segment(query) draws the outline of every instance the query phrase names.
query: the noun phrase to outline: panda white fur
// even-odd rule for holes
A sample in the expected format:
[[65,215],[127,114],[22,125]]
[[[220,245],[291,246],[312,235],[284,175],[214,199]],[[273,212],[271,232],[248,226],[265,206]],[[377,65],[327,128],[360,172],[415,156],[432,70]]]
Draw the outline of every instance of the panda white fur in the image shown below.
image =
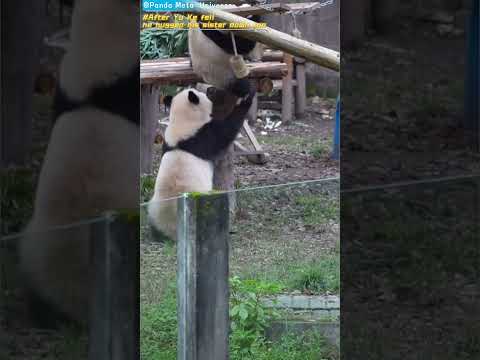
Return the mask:
[[72,18],[71,43],[62,61],[55,103],[55,123],[39,178],[34,205],[34,213],[19,244],[20,268],[31,291],[43,302],[81,324],[85,324],[88,317],[88,307],[90,283],[89,252],[90,229],[88,225],[48,231],[48,229],[81,221],[99,214],[106,210],[138,207],[139,103],[135,96],[139,90],[138,32],[131,30],[138,27],[139,8],[138,1],[126,0],[82,0],[76,2]]
[[212,117],[212,108],[215,104],[215,99],[194,89],[187,89],[180,92],[171,100],[169,123],[165,133],[164,154],[162,158],[155,183],[154,194],[148,205],[148,219],[155,229],[172,240],[176,240],[176,213],[177,209],[175,200],[167,200],[186,192],[207,192],[212,190],[213,184],[213,161],[227,149],[237,136],[252,102],[255,92],[254,86],[246,79],[232,81],[227,87],[228,91],[238,97],[237,102],[230,113],[220,119]]
[[[203,81],[218,88],[225,89],[228,84],[235,80],[235,76],[230,64],[230,59],[234,54],[233,44],[230,31],[220,30],[204,30],[199,27],[189,28],[188,41],[189,53],[193,69],[195,73],[202,77]],[[259,60],[261,56],[261,44],[235,35],[235,41],[238,54],[249,60]],[[258,21],[258,16],[252,16],[250,20]]]

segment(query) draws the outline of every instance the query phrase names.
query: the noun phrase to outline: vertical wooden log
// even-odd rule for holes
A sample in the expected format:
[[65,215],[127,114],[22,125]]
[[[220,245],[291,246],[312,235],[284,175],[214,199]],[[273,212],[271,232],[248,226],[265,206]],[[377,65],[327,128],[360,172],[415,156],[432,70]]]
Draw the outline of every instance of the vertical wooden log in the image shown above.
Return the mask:
[[231,214],[235,214],[236,204],[236,198],[234,190],[235,188],[235,184],[234,165],[233,161],[234,157],[234,145],[232,144],[227,150],[223,156],[222,156],[214,162],[214,170],[213,189],[219,190],[228,191],[229,205],[229,210]]
[[158,87],[150,85],[142,85],[141,90],[141,147],[141,174],[151,174],[155,169],[152,168],[153,162],[153,146],[155,138],[158,118],[159,116],[159,98],[160,92]]
[[247,118],[250,125],[252,125],[256,122],[257,118],[258,108],[258,92],[253,99],[252,104],[247,115]]
[[285,53],[284,56],[284,61],[288,67],[288,71],[287,75],[283,77],[282,82],[282,122],[285,124],[292,120],[293,110],[292,104],[293,92],[293,73],[294,69],[293,62],[293,56],[289,54]]
[[295,92],[296,90],[295,102],[296,116],[300,117],[304,116],[305,112],[307,99],[306,96],[306,79],[305,64],[305,60],[301,58],[295,58],[295,62],[296,64],[295,68],[296,74],[296,85]]
[[90,305],[89,348],[89,360],[124,360],[139,359],[139,218],[138,214],[116,214],[107,216],[105,220],[92,225],[91,264],[93,271],[91,299]]
[[198,196],[189,195],[178,200],[179,218],[177,230],[178,243],[177,248],[178,263],[177,267],[178,315],[178,360],[228,360],[229,308],[228,257],[228,226],[229,222],[228,197],[224,194]]

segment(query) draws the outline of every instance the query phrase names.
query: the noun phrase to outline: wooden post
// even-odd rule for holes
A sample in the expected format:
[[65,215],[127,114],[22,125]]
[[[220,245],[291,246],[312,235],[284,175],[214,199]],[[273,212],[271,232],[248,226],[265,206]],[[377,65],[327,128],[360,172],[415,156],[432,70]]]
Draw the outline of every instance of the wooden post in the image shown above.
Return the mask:
[[305,64],[305,60],[301,58],[295,58],[296,83],[295,91],[296,91],[295,101],[296,117],[302,117],[305,112],[307,99],[306,96],[306,79]]
[[93,274],[90,307],[89,349],[89,360],[124,360],[139,359],[139,218],[138,214],[131,215],[123,214],[114,214],[106,217],[104,221],[92,224],[91,264]]
[[228,192],[229,202],[229,210],[232,215],[235,213],[236,207],[236,195],[234,191],[235,187],[235,180],[233,158],[234,160],[234,145],[232,144],[226,151],[223,155],[218,158],[214,163],[214,167],[213,188],[216,190],[222,190]]
[[178,200],[178,210],[177,235],[178,239],[177,250],[178,263],[177,267],[178,332],[178,360],[228,360],[229,308],[228,251],[228,226],[229,222],[228,201],[226,194],[215,194],[199,196],[188,195]]
[[142,85],[141,88],[141,153],[141,174],[151,174],[154,169],[152,169],[153,150],[153,146],[155,138],[159,111],[159,97],[160,93],[158,87],[153,85]]
[[258,109],[258,92],[254,97],[252,103],[252,104],[247,115],[248,122],[252,125],[256,122]]
[[287,75],[283,77],[282,82],[282,122],[285,124],[292,120],[293,114],[292,100],[293,96],[293,83],[292,85],[293,79],[293,56],[289,54],[285,53],[284,56],[284,61],[288,67],[288,71]]

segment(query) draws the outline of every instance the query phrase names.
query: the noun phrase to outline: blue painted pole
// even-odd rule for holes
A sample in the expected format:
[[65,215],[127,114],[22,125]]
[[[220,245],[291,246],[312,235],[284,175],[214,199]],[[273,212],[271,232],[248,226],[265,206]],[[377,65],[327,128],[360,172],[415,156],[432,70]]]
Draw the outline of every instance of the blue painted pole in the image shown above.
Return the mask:
[[335,124],[334,132],[333,147],[332,158],[336,160],[338,160],[340,156],[340,96],[338,96],[336,102]]
[[480,78],[480,7],[479,0],[473,0],[473,5],[468,34],[467,78],[466,79],[466,119],[465,124],[467,129],[475,132],[476,144],[477,150],[480,150],[480,133],[479,129],[480,121],[479,107],[480,99],[480,90],[479,88]]

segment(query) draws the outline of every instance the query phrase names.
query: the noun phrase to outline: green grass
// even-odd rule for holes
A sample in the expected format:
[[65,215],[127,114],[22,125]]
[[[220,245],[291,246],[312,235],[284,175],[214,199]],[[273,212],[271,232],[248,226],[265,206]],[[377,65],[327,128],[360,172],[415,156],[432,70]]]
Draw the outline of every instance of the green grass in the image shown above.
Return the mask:
[[252,278],[253,279],[243,279],[242,284],[242,289],[247,292],[252,292],[261,295],[273,295],[281,293],[286,287],[284,283],[274,280],[272,281],[260,279],[256,279]]
[[160,303],[153,305],[142,305],[141,311],[140,332],[140,348],[142,360],[163,360],[176,359],[177,335],[176,295],[174,287],[170,286],[165,295]]
[[63,359],[67,356],[70,360],[79,360],[84,359],[88,351],[88,338],[85,333],[85,331],[80,329],[73,326],[67,326],[60,330],[60,332],[62,335],[62,339],[59,343],[55,344],[54,349],[52,352],[52,359]]
[[297,152],[305,152],[317,159],[324,158],[322,157],[328,156],[331,148],[331,140],[329,139],[321,140],[323,139],[314,139],[305,137],[297,136],[286,136],[276,137],[266,136],[258,137],[263,144],[272,145],[283,147],[288,151]]
[[307,263],[291,265],[280,264],[267,272],[252,271],[251,273],[243,275],[243,289],[264,295],[274,295],[287,292],[298,291],[311,294],[339,294],[340,290],[340,249],[338,247],[315,260]]
[[[262,334],[258,334],[248,351],[240,351],[241,335],[240,331],[234,330],[230,335],[230,360],[334,360],[339,358],[339,350],[327,343],[324,337],[314,332],[307,332],[301,335],[289,334],[274,342],[267,341]],[[143,305],[141,311],[141,328],[140,339],[142,360],[176,360],[177,342],[176,295],[173,282],[160,303],[152,305]],[[240,290],[246,294],[252,290],[257,295],[265,291],[269,292],[278,285],[264,282],[253,282],[243,281]]]
[[141,192],[140,197],[140,202],[142,203],[150,200],[150,199],[153,194],[155,183],[155,176],[151,175],[143,175],[145,176],[141,176],[141,180],[140,189]]
[[313,145],[310,151],[311,155],[316,159],[320,159],[329,155],[331,151],[332,147],[330,142],[328,143],[317,143]]
[[332,360],[339,359],[340,355],[338,350],[326,342],[324,337],[312,331],[305,333],[301,336],[294,334],[288,334],[284,336],[278,341],[260,346],[257,351],[252,352],[251,356],[241,359],[248,360]]
[[0,200],[0,204],[2,211],[2,222],[1,235],[10,234],[21,231],[32,214],[33,210],[34,195],[35,189],[35,179],[31,170],[27,169],[9,169],[2,172],[1,177]]
[[340,257],[338,253],[323,255],[317,262],[303,265],[293,270],[291,277],[286,282],[287,288],[300,291],[318,294],[331,293],[338,294],[340,290]]
[[296,200],[297,205],[301,206],[302,217],[306,225],[314,226],[324,224],[325,222],[332,221],[339,222],[339,204],[338,199],[326,197],[303,196],[299,196]]

